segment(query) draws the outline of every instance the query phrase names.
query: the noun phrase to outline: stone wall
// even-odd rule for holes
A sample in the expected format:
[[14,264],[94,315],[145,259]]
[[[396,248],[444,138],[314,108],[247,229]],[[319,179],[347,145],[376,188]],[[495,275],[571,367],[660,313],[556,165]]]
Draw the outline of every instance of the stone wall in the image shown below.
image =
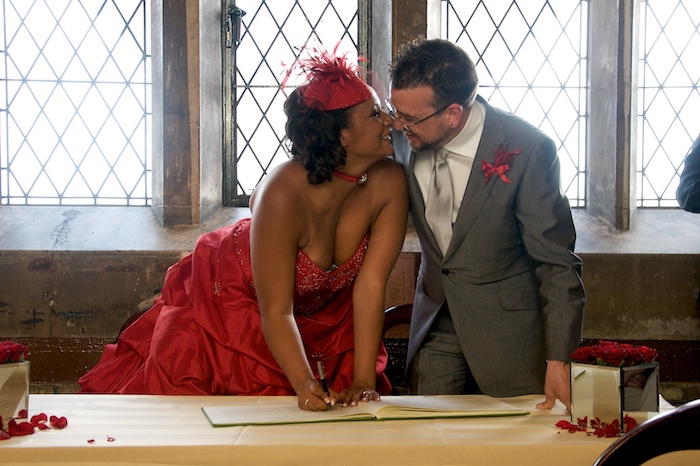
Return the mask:
[[[181,258],[182,252],[54,251],[0,251],[0,339],[14,339],[31,346],[31,379],[34,392],[71,392],[77,389],[77,379],[98,361],[105,344],[113,342],[126,318],[149,303],[161,286],[167,267]],[[679,402],[700,397],[700,331],[698,327],[700,308],[696,300],[700,281],[700,262],[697,255],[640,255],[582,254],[584,261],[584,284],[588,293],[583,337],[588,342],[604,339],[641,343],[658,348],[660,353],[662,394],[670,401]],[[411,302],[419,259],[418,252],[407,251],[402,253],[391,277],[385,307]]]

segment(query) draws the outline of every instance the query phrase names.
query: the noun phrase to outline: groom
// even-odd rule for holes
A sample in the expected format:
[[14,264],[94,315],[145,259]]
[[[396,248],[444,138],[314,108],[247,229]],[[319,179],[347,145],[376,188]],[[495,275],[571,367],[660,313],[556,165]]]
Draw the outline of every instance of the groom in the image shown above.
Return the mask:
[[539,130],[515,116],[493,108],[477,94],[478,81],[475,66],[464,51],[445,40],[419,40],[405,46],[397,55],[391,71],[391,101],[388,105],[394,120],[394,157],[404,165],[408,181],[413,222],[421,244],[422,253],[413,306],[408,353],[409,373],[413,394],[448,394],[481,393],[501,397],[544,392],[545,398],[538,408],[551,408],[557,399],[570,406],[569,356],[580,344],[585,296],[580,276],[581,260],[573,253],[576,236],[568,201],[560,189],[560,170],[554,142]]

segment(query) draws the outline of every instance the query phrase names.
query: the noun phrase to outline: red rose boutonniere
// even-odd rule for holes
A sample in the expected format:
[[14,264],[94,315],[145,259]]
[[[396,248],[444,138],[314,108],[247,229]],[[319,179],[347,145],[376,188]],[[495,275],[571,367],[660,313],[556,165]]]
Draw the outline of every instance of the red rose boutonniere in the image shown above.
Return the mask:
[[495,153],[494,165],[482,159],[482,166],[481,168],[485,175],[485,183],[488,182],[492,175],[497,174],[506,184],[511,182],[504,174],[509,170],[510,166],[509,165],[511,157],[521,153],[521,149],[517,149],[510,152],[501,145],[499,145]]

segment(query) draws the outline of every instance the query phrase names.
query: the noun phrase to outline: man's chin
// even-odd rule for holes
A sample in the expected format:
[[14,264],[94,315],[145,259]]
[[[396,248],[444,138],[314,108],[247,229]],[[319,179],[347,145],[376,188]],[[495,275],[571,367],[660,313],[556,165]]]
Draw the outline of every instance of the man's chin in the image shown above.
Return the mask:
[[412,150],[413,151],[415,152],[419,152],[436,149],[433,145],[426,144],[420,141],[416,143],[409,143]]
[[425,150],[425,144],[418,138],[414,135],[408,133],[407,132],[406,137],[412,150],[416,151],[420,151]]

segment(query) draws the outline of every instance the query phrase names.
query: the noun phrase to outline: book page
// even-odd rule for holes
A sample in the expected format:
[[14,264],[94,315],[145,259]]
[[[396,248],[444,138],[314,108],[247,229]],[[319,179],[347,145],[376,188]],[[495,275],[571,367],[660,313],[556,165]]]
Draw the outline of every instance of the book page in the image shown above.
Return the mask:
[[529,413],[494,398],[484,395],[426,396],[386,396],[379,402],[362,402],[355,406],[344,407],[338,403],[329,411],[307,411],[299,409],[296,404],[288,404],[238,405],[207,407],[202,408],[210,423],[214,426],[281,424],[368,420],[376,419],[409,419],[451,417],[472,417],[495,416],[524,415]]
[[[369,420],[374,419],[374,415],[352,407],[344,407],[337,405],[330,410],[324,411],[310,411],[302,410],[296,404],[292,405],[239,405],[208,407],[201,408],[213,427],[224,426],[304,423],[341,421],[346,420]],[[369,403],[360,403],[364,405]]]
[[422,396],[385,397],[374,412],[378,419],[395,419],[439,417],[477,417],[496,416],[525,415],[529,413],[500,400],[484,395],[426,395]]

